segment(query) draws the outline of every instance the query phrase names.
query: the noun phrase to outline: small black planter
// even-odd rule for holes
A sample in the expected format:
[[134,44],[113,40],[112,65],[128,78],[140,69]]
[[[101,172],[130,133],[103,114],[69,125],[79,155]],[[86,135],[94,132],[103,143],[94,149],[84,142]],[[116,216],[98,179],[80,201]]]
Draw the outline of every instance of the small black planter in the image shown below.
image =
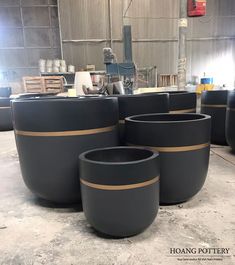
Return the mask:
[[227,145],[226,139],[225,132],[226,111],[227,103],[228,92],[227,90],[221,91],[223,90],[217,91],[203,91],[201,98],[201,113],[203,113],[211,116],[212,121],[211,134],[211,142],[215,144]]
[[118,100],[119,110],[119,131],[121,145],[125,143],[125,118],[131,116],[140,114],[155,113],[168,113],[169,111],[169,103],[168,94],[167,94],[148,93],[150,94],[130,95],[121,95],[117,96]]
[[97,231],[116,237],[122,237],[134,235],[139,233],[146,229],[153,221],[157,214],[159,202],[159,167],[158,154],[146,149],[127,147],[117,147],[113,148],[98,149],[87,152],[80,155],[80,177],[82,193],[83,210],[88,221]]
[[196,93],[192,92],[182,91],[166,91],[166,93],[169,93],[169,98],[170,108],[169,106],[170,113],[174,114],[185,113],[194,113],[196,112],[197,102],[197,98]]
[[13,128],[11,112],[10,99],[8,98],[0,98],[0,131],[5,131],[12,130]]
[[118,133],[117,129],[118,117],[118,108],[117,99],[113,98],[55,98],[29,99],[20,99],[12,102],[12,107],[16,140],[23,179],[30,190],[40,197],[58,203],[67,203],[78,202],[80,199],[80,188],[78,176],[79,170],[77,160],[80,153],[95,148],[113,146],[118,145]]
[[9,98],[12,93],[11,87],[0,87],[0,97],[4,97]]
[[149,147],[154,150],[159,151],[160,155],[161,182],[160,195],[160,202],[163,204],[173,204],[183,202],[195,195],[202,187],[206,178],[209,163],[210,139],[210,117],[206,115],[196,114],[154,114],[150,115],[141,115],[130,117],[126,119],[126,128],[127,144],[131,145],[144,146]]
[[228,143],[234,152],[235,150],[235,91],[230,91],[228,95],[228,105],[226,121],[226,138]]

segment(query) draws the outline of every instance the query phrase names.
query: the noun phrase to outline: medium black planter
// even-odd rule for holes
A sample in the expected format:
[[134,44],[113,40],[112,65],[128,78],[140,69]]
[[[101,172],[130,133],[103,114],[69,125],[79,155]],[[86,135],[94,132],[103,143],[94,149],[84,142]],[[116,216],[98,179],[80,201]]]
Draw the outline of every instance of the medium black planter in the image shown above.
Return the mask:
[[12,107],[16,140],[23,179],[30,190],[40,197],[58,203],[67,203],[78,202],[80,199],[80,188],[78,174],[79,170],[77,160],[80,153],[95,148],[113,146],[118,145],[118,133],[117,129],[118,117],[118,108],[117,99],[113,98],[59,98],[55,97],[53,98],[31,99],[20,99],[12,102]]
[[210,117],[206,115],[196,114],[154,114],[150,115],[141,115],[130,117],[126,119],[126,128],[127,144],[141,146],[145,146],[160,152],[160,177],[161,175],[160,202],[163,204],[173,204],[183,202],[189,199],[200,191],[205,181],[207,173],[209,161],[210,141]]
[[148,93],[150,94],[130,95],[121,95],[117,96],[118,100],[119,110],[119,131],[121,145],[125,143],[125,118],[131,116],[140,114],[155,113],[168,113],[169,111],[169,103],[168,94],[167,94]]
[[116,237],[122,237],[134,235],[139,233],[146,229],[153,221],[157,214],[159,202],[159,163],[158,154],[146,149],[127,147],[116,147],[112,148],[98,149],[87,152],[80,155],[80,176],[82,195],[83,210],[88,221],[97,231]]
[[5,131],[12,130],[13,128],[11,112],[10,99],[8,98],[0,98],[0,131]]
[[174,114],[187,113],[194,113],[196,112],[197,102],[197,98],[196,93],[192,92],[182,91],[166,91],[166,93],[169,93],[169,102],[170,106],[169,107],[170,113]]
[[12,93],[11,87],[0,87],[0,97],[4,97],[9,98]]
[[227,145],[226,139],[225,132],[226,110],[227,104],[228,91],[226,90],[219,90],[217,91],[203,91],[202,95],[201,96],[201,113],[203,113],[211,116],[211,142],[215,144]]
[[226,138],[228,143],[234,152],[235,150],[235,91],[230,91],[228,95],[228,104],[226,122]]

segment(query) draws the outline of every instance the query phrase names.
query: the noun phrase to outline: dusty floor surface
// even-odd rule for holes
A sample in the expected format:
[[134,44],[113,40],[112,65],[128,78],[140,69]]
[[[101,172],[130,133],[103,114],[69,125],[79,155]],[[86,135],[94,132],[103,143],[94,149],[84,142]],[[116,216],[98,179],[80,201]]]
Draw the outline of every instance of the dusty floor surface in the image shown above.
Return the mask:
[[[220,147],[216,146],[212,147],[210,166],[208,177],[204,186],[200,193],[188,202],[177,206],[161,207],[157,218],[150,228],[140,235],[124,239],[111,239],[98,237],[94,230],[87,223],[79,204],[69,208],[63,208],[48,204],[35,198],[25,186],[21,177],[18,159],[15,147],[13,132],[0,132],[0,264],[45,264],[49,265],[53,264],[64,265],[70,264],[89,265],[109,265],[113,264],[124,265],[182,264],[218,264],[235,265],[235,155],[231,154],[228,147]],[[213,257],[215,260],[195,260],[187,261],[186,258],[194,258],[194,256],[182,257],[170,255],[170,248],[187,248],[215,247],[224,248],[230,248],[227,257]],[[209,259],[212,257],[207,255],[205,259]]]

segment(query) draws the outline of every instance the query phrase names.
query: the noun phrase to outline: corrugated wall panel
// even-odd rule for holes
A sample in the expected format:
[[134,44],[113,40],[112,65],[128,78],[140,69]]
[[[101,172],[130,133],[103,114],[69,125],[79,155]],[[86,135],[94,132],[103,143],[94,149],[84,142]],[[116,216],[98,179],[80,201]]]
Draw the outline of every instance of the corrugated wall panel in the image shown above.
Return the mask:
[[[160,39],[154,43],[142,42],[133,42],[133,58],[139,67],[150,66],[156,65],[159,73],[176,73],[177,69],[178,45],[176,40],[178,39],[178,23],[177,19],[179,11],[179,0],[133,0],[125,18],[123,18],[123,14],[131,0],[112,0],[112,17],[113,39],[122,39],[122,24],[128,24],[132,25],[132,33],[133,39]],[[205,71],[209,75],[218,75],[215,79],[225,83],[227,79],[234,79],[234,73],[232,71],[234,67],[235,39],[213,40],[191,40],[197,38],[209,38],[226,37],[235,38],[235,0],[207,0],[207,16],[198,18],[189,18],[188,36],[187,49],[188,63],[187,76],[190,81],[194,75],[201,77]],[[108,29],[108,0],[60,0],[60,6],[62,35],[62,39],[109,38]],[[71,44],[67,43],[63,45],[65,58],[69,60],[77,66],[89,63],[96,64],[97,69],[103,69],[103,64],[102,48],[106,43],[89,45],[85,44]],[[227,66],[232,69],[229,73],[232,78],[227,75],[223,78],[214,64],[222,64],[221,67]],[[123,53],[123,47],[122,43],[114,43],[113,48],[117,56],[119,61],[122,61]]]

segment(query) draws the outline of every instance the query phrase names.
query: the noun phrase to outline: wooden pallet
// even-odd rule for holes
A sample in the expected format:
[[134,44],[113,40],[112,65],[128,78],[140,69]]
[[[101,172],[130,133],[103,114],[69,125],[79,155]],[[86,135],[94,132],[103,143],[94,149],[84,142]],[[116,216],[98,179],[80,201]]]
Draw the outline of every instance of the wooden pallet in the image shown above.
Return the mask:
[[27,93],[49,93],[47,92],[54,93],[61,93],[64,91],[63,86],[63,77],[61,76],[46,76],[42,77],[36,76],[34,77],[30,76],[27,76],[23,77],[23,83],[24,91]]
[[178,75],[176,74],[167,75],[163,74],[160,74],[159,77],[158,86],[161,87],[176,86],[177,86],[178,82]]

